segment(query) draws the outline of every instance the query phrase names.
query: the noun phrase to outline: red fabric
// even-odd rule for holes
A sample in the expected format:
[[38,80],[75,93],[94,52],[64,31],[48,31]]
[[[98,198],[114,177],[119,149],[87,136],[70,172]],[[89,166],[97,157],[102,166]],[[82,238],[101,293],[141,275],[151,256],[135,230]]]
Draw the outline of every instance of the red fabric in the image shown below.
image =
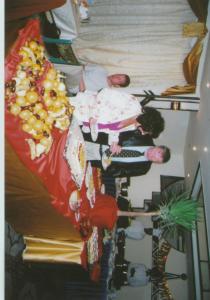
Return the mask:
[[[6,109],[5,114],[5,125],[6,137],[22,162],[35,174],[40,178],[46,187],[53,201],[52,203],[55,208],[66,217],[70,217],[71,221],[76,224],[74,213],[70,211],[68,202],[70,194],[77,188],[74,182],[71,178],[71,173],[68,165],[63,155],[68,130],[62,132],[55,128],[52,133],[53,139],[53,143],[49,153],[47,155],[43,154],[38,158],[31,160],[30,155],[30,149],[26,140],[31,136],[21,129],[21,122],[20,118],[13,115]],[[36,18],[28,22],[25,28],[19,31],[19,35],[10,52],[6,60],[5,71],[6,69],[6,80],[10,80],[16,73],[16,67],[21,57],[17,54],[20,47],[24,45],[27,40],[36,38],[36,39],[40,40],[40,33],[39,22]],[[82,204],[80,210],[81,216],[87,216],[90,208],[89,201],[87,200],[85,183],[84,182],[81,191]],[[46,61],[46,69],[48,69],[50,63]]]
[[[71,179],[71,174],[66,162],[63,157],[63,152],[66,140],[67,131],[61,132],[55,129],[52,134],[53,136],[53,144],[48,155],[43,155],[35,160],[31,160],[29,145],[25,140],[31,136],[21,130],[21,120],[11,114],[6,110],[5,123],[6,137],[21,160],[32,172],[39,176],[49,192],[49,193],[54,201],[53,204],[57,209],[59,211],[64,214],[68,212],[68,199],[70,194],[76,187],[74,183]],[[17,53],[20,47],[25,44],[26,40],[34,38],[40,40],[40,33],[39,22],[37,19],[29,20],[29,21],[24,29],[20,30],[18,39],[17,39],[6,60],[6,80],[12,79],[16,71],[16,66],[20,59],[19,55]],[[48,69],[50,63],[46,64],[46,69]]]
[[57,130],[54,130],[53,135],[54,140],[50,152],[46,155],[42,155],[34,160],[31,160],[30,155],[30,150],[26,139],[30,137],[30,135],[21,130],[21,122],[19,118],[12,115],[6,111],[5,126],[7,139],[19,157],[22,162],[34,173],[41,178],[53,200],[61,202],[65,202],[66,205],[68,197],[69,199],[70,192],[76,188],[75,184],[71,179],[71,174],[66,162],[63,157],[63,153],[66,141],[67,131],[61,133]]
[[93,269],[91,273],[91,277],[90,275],[92,281],[97,282],[99,281],[101,273],[101,267],[99,263],[94,263]]
[[[9,142],[10,143],[20,159],[33,173],[40,177],[49,192],[49,193],[53,200],[53,204],[59,212],[72,218],[74,222],[73,214],[69,211],[68,202],[69,197],[72,191],[76,189],[76,186],[71,178],[71,174],[68,166],[63,156],[64,147],[66,142],[67,130],[64,132],[54,129],[52,133],[53,139],[53,143],[49,153],[47,155],[43,154],[38,158],[31,160],[29,146],[26,140],[30,135],[21,130],[21,120],[10,113],[6,110],[5,115],[5,125],[6,137]],[[26,27],[19,31],[19,35],[6,60],[6,64],[5,68],[6,72],[6,80],[12,79],[16,71],[16,66],[21,57],[17,54],[20,47],[23,46],[28,39],[36,39],[40,40],[40,32],[39,21],[36,19],[32,19],[27,23]],[[49,61],[46,65],[46,71],[49,67]]]
[[[74,211],[73,213],[69,207],[69,196],[77,188],[71,177],[71,173],[68,165],[63,155],[68,130],[62,132],[55,128],[52,133],[53,139],[53,144],[48,154],[43,154],[38,158],[31,160],[30,153],[30,149],[26,139],[32,137],[21,129],[21,122],[20,118],[13,115],[6,109],[5,114],[5,126],[6,138],[13,148],[24,165],[40,178],[47,189],[52,199],[52,204],[56,210],[66,217],[68,217],[78,230],[82,233],[82,222],[78,223],[75,219]],[[19,48],[25,44],[26,40],[35,38],[40,41],[40,37],[39,20],[33,19],[27,23],[26,27],[19,32],[19,36],[7,58],[5,67],[6,81],[10,80],[16,74],[16,67],[20,59],[18,52]],[[80,209],[81,220],[87,220],[90,212],[90,205],[86,195],[86,187],[84,181],[81,190],[81,195],[82,201]],[[87,269],[87,254],[85,246],[81,256],[82,265]],[[99,189],[99,179],[97,170],[95,168],[94,173],[94,180],[97,190]],[[96,263],[96,269],[93,268],[93,278],[99,278],[100,273]],[[102,251],[102,238],[100,233],[99,242],[99,258],[101,257]],[[91,227],[89,222],[89,234],[86,236],[82,236],[85,241],[91,233]],[[50,63],[46,61],[46,69],[49,67]],[[101,227],[103,227],[102,223],[98,222]],[[107,204],[110,200],[108,195]],[[100,211],[100,206],[96,205]],[[92,218],[97,221],[97,217]]]
[[82,253],[80,255],[81,260],[81,264],[83,268],[87,270],[88,266],[87,257],[88,253],[87,252],[87,248],[85,244],[82,251]]
[[96,201],[94,207],[90,210],[89,219],[92,226],[96,226],[99,228],[105,228],[111,230],[112,230],[117,220],[117,215],[118,207],[116,201],[113,197],[109,195],[105,195],[98,193],[96,195]]

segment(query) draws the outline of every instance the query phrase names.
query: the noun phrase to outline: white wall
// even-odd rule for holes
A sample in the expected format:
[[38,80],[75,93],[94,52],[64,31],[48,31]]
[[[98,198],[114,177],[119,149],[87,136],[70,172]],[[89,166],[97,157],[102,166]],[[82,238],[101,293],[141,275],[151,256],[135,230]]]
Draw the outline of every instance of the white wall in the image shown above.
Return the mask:
[[[169,272],[174,274],[178,274],[187,273],[187,271],[186,254],[175,250],[172,248],[169,253],[166,265],[166,272]],[[171,279],[173,280],[168,280],[169,287],[174,299],[187,300],[188,300],[188,282],[180,279]]]
[[[143,207],[143,203],[144,199],[151,199],[152,193],[154,191],[160,191],[160,175],[184,176],[183,154],[174,154],[171,157],[170,161],[165,164],[160,165],[154,164],[147,175],[131,178],[131,184],[128,191],[128,197],[131,201],[133,207]],[[126,239],[126,246],[125,259],[132,262],[141,263],[145,264],[149,268],[151,267],[152,251],[152,243],[151,236],[146,235],[143,240],[137,241],[129,239]],[[151,283],[144,287],[123,287],[118,291],[116,300],[124,300],[131,299],[146,300],[151,299]],[[166,271],[173,273],[181,274],[186,272],[186,261],[185,254],[180,253],[177,251],[172,250],[168,258]],[[182,280],[172,280],[170,283],[170,289],[175,299],[187,300],[187,282],[183,282]],[[151,218],[144,217],[140,219],[144,223],[145,227],[152,227]]]
[[[152,248],[152,241],[151,236],[146,235],[143,240],[137,241],[139,240],[135,240],[127,239],[126,240],[125,259],[131,262],[138,263],[144,263],[147,268],[151,268],[152,252],[151,254]],[[151,299],[151,286],[150,282],[147,286],[143,287],[122,287],[120,291],[117,292],[117,300],[122,300],[133,299],[144,300]],[[140,221],[144,223],[145,227],[151,227],[152,225],[151,218],[141,217],[143,218],[138,218]]]
[[[171,159],[165,164],[157,165],[159,164],[153,164],[149,172],[145,176],[133,177],[131,179],[131,184],[128,190],[128,197],[133,207],[143,207],[144,199],[151,199],[152,195],[152,192],[156,192],[160,191],[160,175],[184,176],[184,169],[183,156],[187,127],[189,116],[189,112],[177,112],[160,110],[165,120],[165,130],[155,142],[156,145],[167,145],[171,150]],[[150,236],[146,236],[142,241],[135,241],[126,239],[126,250],[125,257],[128,261],[142,263],[146,265],[149,269],[151,267],[152,249],[152,242]],[[131,299],[146,300],[151,299],[151,284],[149,284],[145,287],[132,288],[130,287],[122,287],[120,291],[118,291],[116,300],[124,300]],[[167,264],[167,272],[182,274],[186,271],[185,255],[176,251],[171,251]],[[175,299],[187,300],[187,283],[180,280],[172,280],[170,283],[170,288]],[[144,223],[149,227],[151,223],[150,217],[148,220],[143,219]]]
[[184,176],[183,157],[181,154],[172,154],[170,161],[164,164],[153,164],[150,170],[146,175],[142,176],[135,177],[131,177],[131,184],[128,190],[128,197],[131,201],[133,207],[143,207],[144,199],[151,199],[152,195],[152,192],[156,192],[160,191],[160,175]]
[[[138,241],[136,240],[126,239],[126,244],[125,259],[131,262],[138,263],[142,263],[146,265],[150,269],[152,261],[152,241],[151,236],[146,235],[143,240]],[[123,287],[117,292],[117,296],[116,300],[127,300],[129,299],[147,300],[151,299],[151,283],[144,287]],[[179,274],[186,273],[186,255],[173,249],[171,249],[168,256],[166,266],[166,271],[175,274]],[[173,280],[168,280],[170,290],[174,298],[175,299],[188,300],[187,287],[187,281],[183,281],[180,279]],[[151,218],[142,217],[138,219],[144,223],[145,227],[152,227]]]
[[161,134],[158,139],[154,140],[156,145],[164,145],[168,146],[171,150],[171,158],[168,163],[162,164],[153,164],[150,170],[146,175],[137,177],[131,177],[131,185],[129,189],[129,199],[131,199],[132,205],[138,207],[142,207],[144,199],[151,199],[152,191],[156,192],[160,191],[160,175],[165,175],[184,176],[184,168],[183,157],[185,141],[187,129],[189,118],[189,112],[182,112],[184,111],[176,112],[164,110],[161,110],[161,114],[162,114],[165,120],[165,130]]

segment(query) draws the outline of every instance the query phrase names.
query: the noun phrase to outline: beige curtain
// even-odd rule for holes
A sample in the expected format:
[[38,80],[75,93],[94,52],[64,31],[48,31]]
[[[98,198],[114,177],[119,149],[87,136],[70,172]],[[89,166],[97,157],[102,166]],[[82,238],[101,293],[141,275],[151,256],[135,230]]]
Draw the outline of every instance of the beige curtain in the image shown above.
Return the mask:
[[182,28],[184,23],[195,21],[195,16],[186,0],[117,0],[95,0],[94,5],[90,6],[90,22],[81,25],[79,37],[74,41],[73,46],[78,58],[85,63],[89,62],[100,64],[107,68],[110,73],[123,72],[131,75],[132,87],[140,87],[143,89],[151,89],[155,91],[157,87],[161,86],[162,91],[171,86],[187,84],[183,75],[182,66],[183,60],[192,47],[192,38],[187,38],[182,36]]

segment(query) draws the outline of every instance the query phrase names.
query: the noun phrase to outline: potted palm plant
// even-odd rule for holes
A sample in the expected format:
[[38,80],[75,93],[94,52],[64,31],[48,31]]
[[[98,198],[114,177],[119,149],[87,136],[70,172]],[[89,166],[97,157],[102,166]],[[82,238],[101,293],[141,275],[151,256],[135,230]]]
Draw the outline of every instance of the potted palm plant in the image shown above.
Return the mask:
[[166,229],[170,231],[175,229],[178,226],[191,231],[196,229],[196,221],[199,221],[199,206],[197,201],[191,197],[185,192],[178,195],[174,195],[167,201],[161,203],[156,211],[150,212],[132,212],[118,211],[118,216],[138,217],[139,216],[156,216],[159,221],[160,228],[164,230]]

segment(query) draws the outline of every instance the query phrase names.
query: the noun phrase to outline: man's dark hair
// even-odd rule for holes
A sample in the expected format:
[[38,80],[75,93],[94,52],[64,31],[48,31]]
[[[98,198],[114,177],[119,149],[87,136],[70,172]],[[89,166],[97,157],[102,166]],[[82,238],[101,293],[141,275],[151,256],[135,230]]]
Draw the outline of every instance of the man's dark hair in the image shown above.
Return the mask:
[[163,151],[163,161],[162,162],[164,163],[170,160],[171,155],[170,150],[168,147],[162,145],[157,147],[161,148]]
[[130,82],[130,77],[126,74],[121,74],[124,75],[125,81],[124,79],[124,83],[120,84],[121,87],[125,87],[129,86]]
[[141,126],[144,131],[149,132],[152,137],[153,138],[157,138],[162,131],[164,130],[165,122],[159,111],[152,107],[147,107],[147,106],[142,108],[142,114],[139,115],[136,119],[138,123],[140,123]]

